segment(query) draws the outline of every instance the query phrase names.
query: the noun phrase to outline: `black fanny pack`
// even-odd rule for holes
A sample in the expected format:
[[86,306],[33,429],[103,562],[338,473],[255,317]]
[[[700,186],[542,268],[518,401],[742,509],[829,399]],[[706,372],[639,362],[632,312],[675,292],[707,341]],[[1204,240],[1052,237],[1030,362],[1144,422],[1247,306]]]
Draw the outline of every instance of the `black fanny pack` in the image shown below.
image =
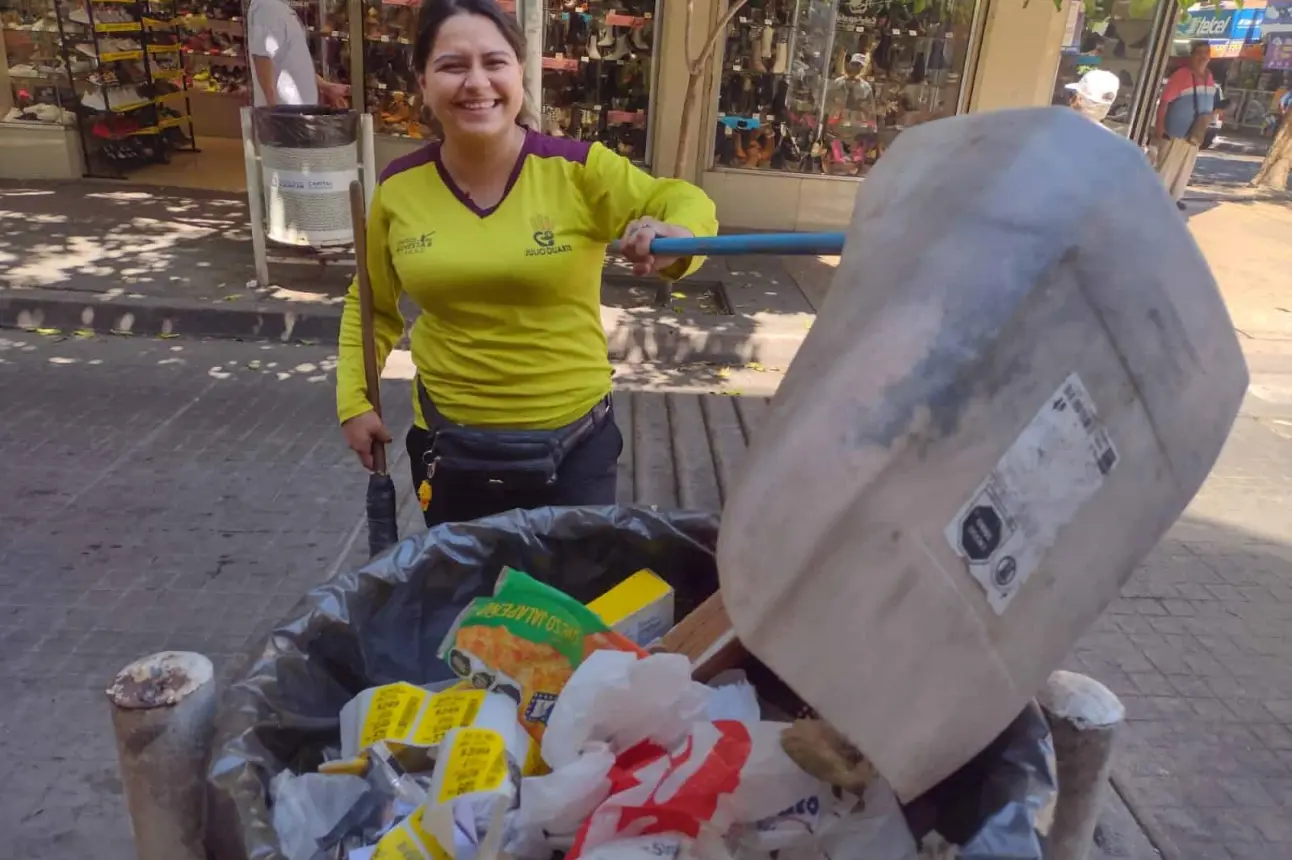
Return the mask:
[[607,420],[611,411],[611,400],[609,394],[584,416],[565,426],[549,430],[513,430],[469,427],[452,422],[438,411],[419,378],[415,383],[422,414],[428,426],[430,441],[423,456],[428,480],[441,472],[470,474],[490,483],[516,489],[548,486],[556,481],[558,470],[565,456]]

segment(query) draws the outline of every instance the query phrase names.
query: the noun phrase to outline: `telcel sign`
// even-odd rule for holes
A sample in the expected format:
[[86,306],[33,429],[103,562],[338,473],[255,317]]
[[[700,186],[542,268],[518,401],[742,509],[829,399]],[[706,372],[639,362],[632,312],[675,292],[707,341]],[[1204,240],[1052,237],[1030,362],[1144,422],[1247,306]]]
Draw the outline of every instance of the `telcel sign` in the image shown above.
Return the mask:
[[1177,25],[1177,33],[1179,38],[1215,41],[1242,40],[1246,41],[1259,40],[1261,31],[1261,18],[1265,10],[1248,9],[1222,10],[1209,9],[1190,11],[1189,16]]
[[1192,38],[1207,38],[1226,37],[1232,22],[1232,15],[1218,18],[1189,17],[1182,25],[1184,29],[1183,35]]

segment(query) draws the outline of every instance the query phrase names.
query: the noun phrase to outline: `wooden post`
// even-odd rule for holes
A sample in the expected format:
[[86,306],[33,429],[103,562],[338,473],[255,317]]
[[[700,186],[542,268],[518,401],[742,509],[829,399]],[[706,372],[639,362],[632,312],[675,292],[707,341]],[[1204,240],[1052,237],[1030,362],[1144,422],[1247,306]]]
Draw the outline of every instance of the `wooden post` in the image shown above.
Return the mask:
[[204,655],[188,652],[161,652],[131,663],[116,676],[106,692],[111,708],[122,782],[139,860],[204,860],[205,775],[216,705],[216,687],[212,663]]
[[1094,679],[1077,673],[1058,671],[1051,675],[1047,687],[1040,695],[1040,703],[1050,723],[1056,755],[1059,791],[1048,842],[1047,860],[1085,860],[1091,848],[1108,781],[1116,730],[1124,720],[1125,710],[1117,696]]

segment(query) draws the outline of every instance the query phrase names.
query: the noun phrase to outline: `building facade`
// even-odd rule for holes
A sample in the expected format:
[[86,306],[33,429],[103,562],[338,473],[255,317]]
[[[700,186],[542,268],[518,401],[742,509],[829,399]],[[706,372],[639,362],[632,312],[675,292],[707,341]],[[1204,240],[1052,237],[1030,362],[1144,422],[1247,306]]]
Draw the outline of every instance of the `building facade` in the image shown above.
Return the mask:
[[[1202,6],[1181,18],[1174,0],[1097,0],[1089,10],[1081,0],[1060,3],[1017,0],[748,0],[718,39],[692,110],[693,131],[681,176],[702,186],[717,202],[720,220],[729,229],[831,230],[847,223],[864,177],[904,128],[959,113],[1066,103],[1068,85],[1092,67],[1113,70],[1124,83],[1107,124],[1144,144],[1164,71],[1191,38],[1210,39],[1218,55],[1249,64],[1259,55],[1262,0]],[[205,15],[169,21],[177,64],[165,87],[134,88],[135,100],[121,105],[120,82],[143,69],[158,77],[155,23],[79,21],[48,0],[48,10],[6,16],[4,52],[0,54],[0,175],[99,176],[99,152],[123,150],[118,134],[101,140],[104,130],[136,128],[129,136],[176,135],[176,159],[211,160],[230,153],[233,182],[243,175],[236,109],[245,100],[246,64],[241,21],[225,0],[193,0],[213,7]],[[679,175],[679,143],[691,62],[725,15],[728,0],[693,0],[691,19],[682,0],[504,0],[526,32],[530,53],[525,59],[530,100],[546,133],[602,141],[657,175]],[[324,78],[350,83],[356,105],[374,116],[378,168],[433,137],[411,66],[416,0],[291,0],[308,31],[317,69]],[[110,166],[139,181],[164,181],[121,160]],[[1240,89],[1263,97],[1272,79],[1258,76]],[[109,36],[131,49],[108,56],[104,40]],[[138,119],[165,112],[160,130]],[[99,88],[92,94],[81,80],[88,72]],[[1237,119],[1250,121],[1251,110],[1243,107]]]

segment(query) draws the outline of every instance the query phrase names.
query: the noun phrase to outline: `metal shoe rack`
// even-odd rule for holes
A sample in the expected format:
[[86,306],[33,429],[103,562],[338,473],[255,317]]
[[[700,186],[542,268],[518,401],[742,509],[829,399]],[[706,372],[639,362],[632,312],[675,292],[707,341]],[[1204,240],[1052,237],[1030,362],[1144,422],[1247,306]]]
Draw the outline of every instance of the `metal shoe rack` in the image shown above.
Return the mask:
[[[198,151],[192,123],[188,83],[182,61],[175,0],[88,0],[75,11],[84,10],[87,21],[75,21],[62,0],[56,3],[64,61],[70,70],[72,54],[92,60],[95,69],[76,81],[88,86],[78,87],[77,123],[82,143],[86,175],[107,178],[127,178],[129,169],[146,163],[167,163],[173,150]],[[71,24],[87,24],[87,37],[73,35]],[[126,11],[124,16],[104,12],[108,7]],[[94,54],[88,57],[85,47],[91,48]]]

